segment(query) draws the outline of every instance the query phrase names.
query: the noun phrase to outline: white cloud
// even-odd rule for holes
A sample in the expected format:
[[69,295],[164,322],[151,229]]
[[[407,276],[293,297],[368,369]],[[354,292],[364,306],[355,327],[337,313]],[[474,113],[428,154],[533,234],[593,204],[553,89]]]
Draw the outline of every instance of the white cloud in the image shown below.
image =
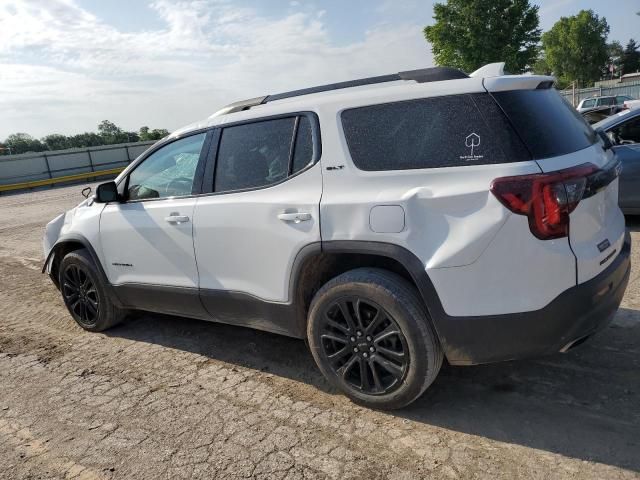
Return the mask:
[[368,31],[362,41],[336,46],[330,39],[320,10],[287,13],[277,18],[261,16],[255,9],[235,6],[226,0],[157,0],[149,5],[163,22],[162,28],[125,34],[79,6],[72,0],[0,0],[0,130],[0,138],[17,131],[25,131],[38,136],[55,131],[69,133],[94,129],[100,120],[107,118],[128,129],[135,129],[144,124],[173,129],[208,115],[224,104],[243,98],[353,78],[428,66],[432,64],[430,48],[423,39],[420,25],[377,26]]

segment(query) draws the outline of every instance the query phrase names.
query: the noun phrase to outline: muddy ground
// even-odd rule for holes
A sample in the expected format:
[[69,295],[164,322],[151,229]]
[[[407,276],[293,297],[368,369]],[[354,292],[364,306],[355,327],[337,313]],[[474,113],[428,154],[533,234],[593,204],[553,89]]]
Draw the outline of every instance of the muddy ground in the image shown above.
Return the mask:
[[[76,326],[66,311],[56,289],[41,272],[41,235],[46,221],[79,202],[82,185],[0,197],[0,479],[76,478],[80,479],[239,478],[310,479],[521,478],[623,479],[640,478],[640,250],[633,247],[634,265],[630,286],[614,323],[601,334],[572,352],[533,360],[474,367],[444,367],[433,387],[411,407],[390,414],[357,407],[328,386],[317,370],[303,342],[243,328],[148,314],[135,318],[104,334],[88,334]],[[640,246],[640,220],[628,219],[635,243]]]

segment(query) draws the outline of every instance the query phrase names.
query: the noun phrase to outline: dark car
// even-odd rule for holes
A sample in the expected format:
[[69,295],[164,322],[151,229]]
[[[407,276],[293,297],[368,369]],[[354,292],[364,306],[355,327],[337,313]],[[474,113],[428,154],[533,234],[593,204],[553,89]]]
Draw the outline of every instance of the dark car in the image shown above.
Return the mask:
[[622,171],[619,181],[619,203],[622,210],[625,214],[640,214],[640,108],[629,110],[624,110],[593,125],[595,130],[604,132],[612,142],[614,151],[622,163]]

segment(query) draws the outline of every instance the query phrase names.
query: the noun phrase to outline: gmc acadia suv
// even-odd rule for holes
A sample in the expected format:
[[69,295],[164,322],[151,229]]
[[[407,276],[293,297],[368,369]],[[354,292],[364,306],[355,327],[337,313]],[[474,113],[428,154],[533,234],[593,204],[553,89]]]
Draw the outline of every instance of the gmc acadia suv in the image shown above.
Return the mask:
[[86,330],[101,331],[118,323],[128,310],[144,310],[240,325],[307,339],[315,361],[328,380],[356,402],[375,408],[396,409],[416,400],[435,379],[445,356],[452,365],[470,365],[566,351],[606,326],[618,308],[628,281],[630,243],[617,201],[619,165],[609,147],[553,89],[553,77],[504,75],[503,64],[490,64],[469,75],[447,67],[418,70],[266,96],[229,105],[206,120],[173,133],[142,154],[113,181],[99,185],[94,196],[47,224],[44,240],[45,266],[74,319]]

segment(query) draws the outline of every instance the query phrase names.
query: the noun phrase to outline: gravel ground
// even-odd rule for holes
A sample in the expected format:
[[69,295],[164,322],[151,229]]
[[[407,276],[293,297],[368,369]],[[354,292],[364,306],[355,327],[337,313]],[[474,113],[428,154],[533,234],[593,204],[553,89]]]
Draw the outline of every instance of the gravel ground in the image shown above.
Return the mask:
[[[0,197],[0,478],[156,479],[161,478],[389,478],[400,479],[431,478],[564,478],[589,479],[640,478],[640,272],[637,247],[633,249],[634,267],[623,305],[611,327],[576,350],[544,358],[476,367],[444,367],[437,381],[419,401],[401,412],[387,413],[358,408],[330,387],[319,374],[303,342],[249,329],[150,314],[142,315],[104,334],[85,333],[70,319],[54,286],[41,273],[41,235],[46,221],[79,202],[82,185]],[[640,221],[628,218],[635,243],[640,246]]]

